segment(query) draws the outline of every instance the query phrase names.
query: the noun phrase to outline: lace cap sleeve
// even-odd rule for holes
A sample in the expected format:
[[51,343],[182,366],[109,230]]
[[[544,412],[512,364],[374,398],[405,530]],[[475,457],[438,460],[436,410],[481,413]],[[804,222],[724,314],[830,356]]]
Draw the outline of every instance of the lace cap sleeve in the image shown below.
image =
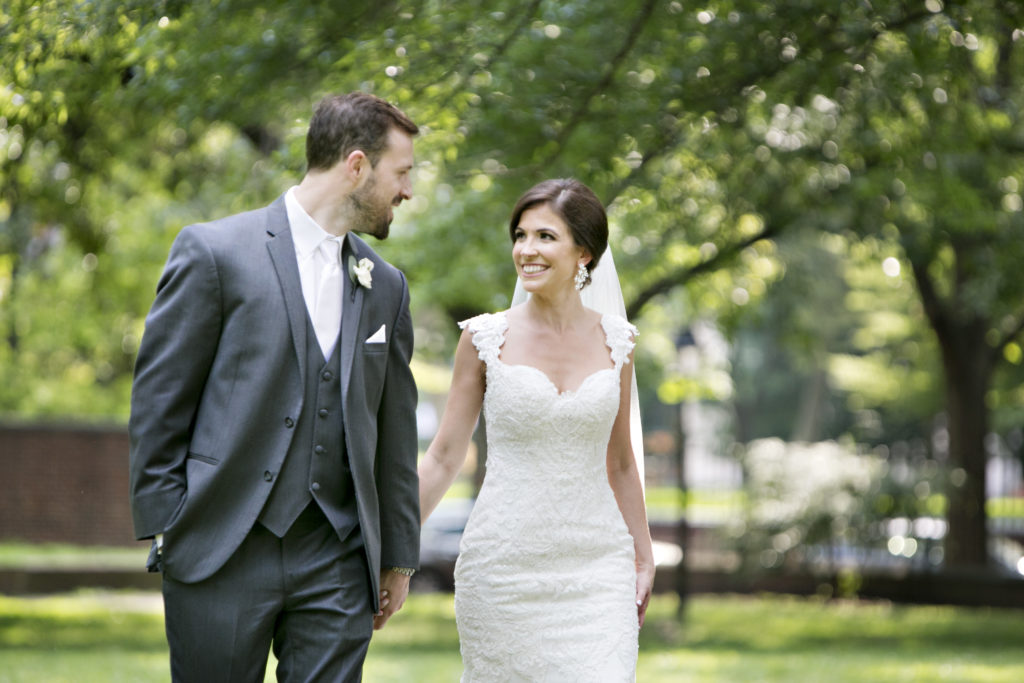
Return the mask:
[[487,364],[497,360],[507,327],[507,322],[503,313],[487,314],[479,315],[467,320],[458,322],[460,329],[468,330],[473,334],[472,341],[478,352],[479,358]]
[[602,319],[602,323],[606,336],[606,343],[610,350],[610,354],[616,369],[620,369],[629,360],[628,356],[635,346],[634,338],[639,334],[638,329],[624,318],[616,315],[606,314]]

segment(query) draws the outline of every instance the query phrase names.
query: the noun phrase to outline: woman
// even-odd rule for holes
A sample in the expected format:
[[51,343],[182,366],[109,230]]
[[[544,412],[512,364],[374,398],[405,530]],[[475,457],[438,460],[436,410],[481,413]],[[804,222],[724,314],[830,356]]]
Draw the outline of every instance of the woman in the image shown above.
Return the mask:
[[529,300],[500,313],[480,315],[459,325],[464,329],[457,348],[451,389],[441,425],[419,468],[422,519],[434,509],[461,468],[481,406],[487,421],[488,459],[486,476],[465,532],[456,569],[455,607],[465,671],[462,681],[634,681],[639,628],[642,624],[653,582],[654,564],[639,474],[630,441],[631,362],[635,328],[623,318],[584,308],[580,294],[607,245],[608,228],[604,207],[589,188],[575,180],[545,180],[519,199],[510,221],[513,261]]

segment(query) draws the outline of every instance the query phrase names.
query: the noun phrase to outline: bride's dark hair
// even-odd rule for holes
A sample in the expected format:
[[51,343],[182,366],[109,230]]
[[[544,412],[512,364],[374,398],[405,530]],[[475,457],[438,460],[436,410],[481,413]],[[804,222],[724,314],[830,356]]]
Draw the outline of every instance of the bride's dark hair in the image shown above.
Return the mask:
[[[592,272],[606,249],[608,240],[608,227],[607,216],[603,205],[591,189],[575,178],[545,180],[532,187],[521,196],[514,207],[509,224],[509,234],[513,241],[522,215],[526,210],[541,205],[546,205],[566,223],[570,230],[575,244],[584,248],[592,256],[587,269]],[[588,274],[587,285],[590,279]]]

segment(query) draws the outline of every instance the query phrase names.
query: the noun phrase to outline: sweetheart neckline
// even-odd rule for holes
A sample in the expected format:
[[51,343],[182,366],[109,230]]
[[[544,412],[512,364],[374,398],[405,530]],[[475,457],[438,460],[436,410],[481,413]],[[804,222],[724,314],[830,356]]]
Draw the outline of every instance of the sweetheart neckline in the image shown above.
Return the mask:
[[509,369],[516,368],[526,368],[534,371],[546,380],[547,385],[554,390],[557,397],[569,396],[578,394],[585,384],[592,378],[605,372],[612,372],[617,371],[615,367],[602,368],[591,373],[584,378],[576,388],[572,389],[559,390],[558,387],[545,372],[538,367],[522,363],[507,363],[499,357],[495,360],[501,365]]
[[[520,367],[529,368],[540,374],[554,391],[557,398],[577,394],[588,380],[604,371],[617,371],[616,366],[601,369],[593,372],[586,376],[575,389],[559,390],[557,385],[551,379],[546,372],[535,366],[523,363],[513,364],[506,363],[500,356],[508,331],[507,310],[496,314],[501,320],[503,327],[499,332],[500,340],[495,355],[495,360],[506,368]],[[601,313],[601,327],[605,334],[605,345],[610,352],[614,350],[610,342],[608,330],[605,326],[605,321],[610,315]]]

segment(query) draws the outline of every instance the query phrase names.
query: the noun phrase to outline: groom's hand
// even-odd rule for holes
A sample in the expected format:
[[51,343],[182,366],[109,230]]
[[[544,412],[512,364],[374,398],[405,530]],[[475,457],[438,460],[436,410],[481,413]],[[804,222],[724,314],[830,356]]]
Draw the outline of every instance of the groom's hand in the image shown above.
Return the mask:
[[380,630],[391,616],[401,608],[405,601],[409,591],[410,576],[387,569],[381,571],[380,590],[380,611],[374,616],[374,630]]

